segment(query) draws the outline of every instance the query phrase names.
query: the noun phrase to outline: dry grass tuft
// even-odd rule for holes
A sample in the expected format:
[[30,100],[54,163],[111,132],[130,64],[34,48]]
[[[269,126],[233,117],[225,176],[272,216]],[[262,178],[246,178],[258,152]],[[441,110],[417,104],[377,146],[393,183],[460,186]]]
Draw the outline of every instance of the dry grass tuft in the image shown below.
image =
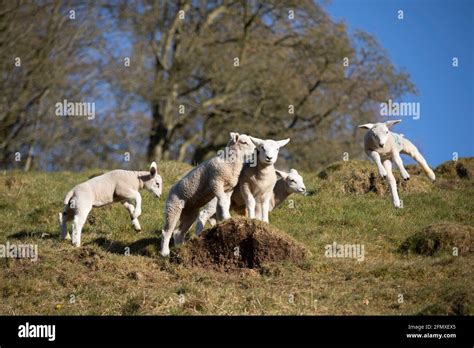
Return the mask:
[[406,239],[402,244],[399,249],[402,252],[411,252],[422,255],[429,256],[437,255],[443,252],[453,253],[453,248],[457,248],[459,255],[466,255],[471,252],[474,252],[474,230],[472,227],[456,223],[441,223],[431,225],[425,228],[420,232],[413,235]]
[[[385,195],[389,194],[389,189],[387,181],[380,178],[376,166],[370,162],[352,160],[354,161],[341,161],[329,166],[318,174],[318,177],[328,182],[328,184],[338,191],[348,194],[360,195],[372,192],[378,195]],[[433,186],[427,177],[422,176],[413,175],[409,181],[404,181],[397,171],[393,171],[397,181],[398,191],[403,192],[412,193],[429,192]]]

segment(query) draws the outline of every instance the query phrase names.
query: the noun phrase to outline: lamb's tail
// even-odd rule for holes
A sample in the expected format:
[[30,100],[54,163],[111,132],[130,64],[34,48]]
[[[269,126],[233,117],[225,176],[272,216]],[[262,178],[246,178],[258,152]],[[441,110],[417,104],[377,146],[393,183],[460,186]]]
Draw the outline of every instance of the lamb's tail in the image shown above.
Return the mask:
[[74,195],[74,189],[71,189],[66,195],[63,202],[64,203],[64,207],[63,211],[58,214],[59,219],[60,233],[62,239],[67,239],[68,237],[67,228],[66,223],[67,225],[67,218],[68,210],[70,202]]
[[70,190],[66,195],[63,202],[65,206],[69,205],[69,203],[74,194],[74,190]]

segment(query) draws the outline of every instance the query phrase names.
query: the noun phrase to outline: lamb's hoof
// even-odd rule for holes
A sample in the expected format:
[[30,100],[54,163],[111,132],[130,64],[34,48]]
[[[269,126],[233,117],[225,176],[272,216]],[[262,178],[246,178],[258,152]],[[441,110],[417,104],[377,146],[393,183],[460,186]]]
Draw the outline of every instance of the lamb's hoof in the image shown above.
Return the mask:
[[135,231],[141,231],[141,226],[138,220],[138,218],[137,220],[136,218],[132,220],[132,227],[133,227]]
[[64,239],[67,240],[71,240],[71,238],[70,234],[67,234]]
[[170,253],[169,249],[168,251],[161,251],[160,253],[162,257],[168,257]]

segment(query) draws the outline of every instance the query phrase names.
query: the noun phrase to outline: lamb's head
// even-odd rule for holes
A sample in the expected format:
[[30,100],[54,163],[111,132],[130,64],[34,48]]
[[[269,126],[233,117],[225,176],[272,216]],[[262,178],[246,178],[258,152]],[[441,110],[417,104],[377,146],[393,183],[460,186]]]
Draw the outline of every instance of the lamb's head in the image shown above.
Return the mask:
[[153,162],[150,166],[149,175],[142,176],[141,178],[143,182],[143,187],[147,190],[151,192],[158,198],[161,196],[162,192],[162,180],[161,176],[157,173],[157,167],[156,162]]
[[230,139],[227,145],[230,149],[236,152],[237,154],[245,159],[251,158],[255,150],[255,146],[248,135],[231,132],[230,135]]
[[381,147],[385,145],[388,139],[389,135],[389,128],[396,124],[401,122],[401,120],[392,120],[394,121],[381,122],[373,124],[369,123],[357,126],[361,128],[369,129],[369,134],[372,138],[375,144]]
[[295,169],[291,169],[289,173],[284,172],[279,170],[275,170],[276,173],[279,178],[285,182],[286,186],[287,192],[292,193],[306,194],[306,188],[302,177]]
[[286,145],[290,140],[289,138],[282,140],[274,141],[276,140],[264,140],[252,137],[249,137],[257,149],[258,155],[258,161],[267,165],[272,165],[277,161],[280,148]]

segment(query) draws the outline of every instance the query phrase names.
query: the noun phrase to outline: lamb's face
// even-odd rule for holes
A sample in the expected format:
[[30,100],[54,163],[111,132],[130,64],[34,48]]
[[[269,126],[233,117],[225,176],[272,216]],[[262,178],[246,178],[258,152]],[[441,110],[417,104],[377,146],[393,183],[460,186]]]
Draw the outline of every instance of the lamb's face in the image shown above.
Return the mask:
[[155,162],[153,162],[150,167],[150,175],[143,179],[144,187],[147,190],[151,192],[158,198],[161,196],[162,192],[162,180],[161,176],[157,173],[157,167]]
[[387,142],[389,135],[390,131],[385,123],[376,123],[369,131],[371,136],[375,143],[377,145],[382,148]]
[[279,172],[282,177],[282,180],[284,180],[287,186],[288,193],[289,192],[294,193],[305,194],[306,192],[306,188],[304,183],[303,178],[295,169],[291,169],[289,173],[284,173],[287,175],[283,177],[283,175]]
[[390,134],[389,128],[396,124],[401,122],[401,120],[395,120],[391,121],[388,121],[384,123],[374,123],[376,124],[369,123],[357,126],[360,128],[364,128],[369,130],[368,134],[376,145],[382,148],[387,142],[389,138]]
[[255,150],[255,146],[251,140],[251,137],[247,135],[243,134],[234,133],[230,133],[231,138],[230,139],[228,143],[228,146],[235,148],[244,158],[251,158],[251,157]]
[[144,188],[152,193],[159,199],[162,193],[162,179],[160,175],[158,174],[153,175],[155,176],[149,178],[148,180],[144,181]]
[[255,145],[257,149],[258,153],[258,161],[259,161],[268,165],[272,165],[277,161],[280,148],[286,145],[290,140],[290,139],[281,140],[277,141],[273,140],[264,140],[256,138],[250,137],[250,138]]

